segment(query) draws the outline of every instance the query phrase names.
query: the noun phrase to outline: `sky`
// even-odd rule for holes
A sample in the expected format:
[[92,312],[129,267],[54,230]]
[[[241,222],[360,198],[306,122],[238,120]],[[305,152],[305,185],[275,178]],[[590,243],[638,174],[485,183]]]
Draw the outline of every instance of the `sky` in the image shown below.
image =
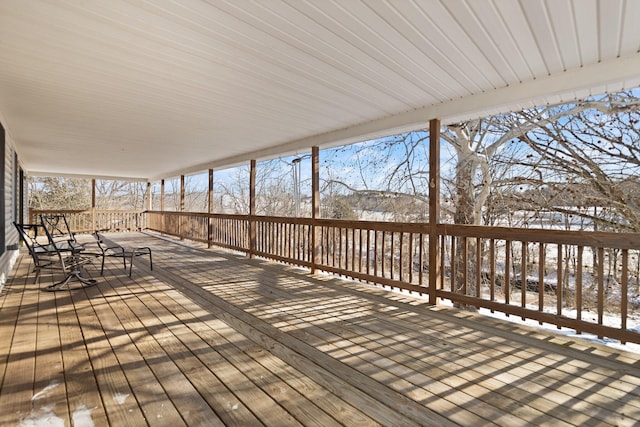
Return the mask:
[[[331,179],[343,181],[351,187],[358,189],[381,189],[385,186],[383,180],[389,171],[389,168],[395,166],[393,161],[383,158],[383,154],[389,154],[394,158],[398,158],[402,155],[401,151],[394,154],[393,149],[388,152],[383,153],[376,146],[390,137],[386,137],[327,149],[320,149],[320,181]],[[257,171],[259,178],[264,178],[264,169],[271,169],[271,177],[278,175],[279,179],[285,180],[293,186],[294,160],[299,159],[300,170],[301,190],[303,196],[309,196],[311,192],[311,152],[257,162]],[[214,171],[214,187],[221,184],[228,185],[239,182],[239,175],[248,184],[249,164]],[[208,191],[208,171],[186,177],[189,187],[196,191]],[[449,144],[441,141],[441,168],[445,173],[455,165],[454,158],[455,154]],[[180,184],[179,177],[165,180],[165,190],[167,194],[173,191],[178,192]],[[416,156],[425,167],[416,167],[428,173],[428,143],[425,143],[423,152],[421,156]],[[160,182],[153,183],[154,192],[160,193]]]

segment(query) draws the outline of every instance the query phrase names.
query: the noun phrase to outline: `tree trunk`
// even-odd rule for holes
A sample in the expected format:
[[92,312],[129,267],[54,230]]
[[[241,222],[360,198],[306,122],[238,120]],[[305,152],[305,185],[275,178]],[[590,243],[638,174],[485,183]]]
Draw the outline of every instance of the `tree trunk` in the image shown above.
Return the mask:
[[[454,223],[464,225],[472,225],[476,223],[475,211],[476,204],[474,186],[474,176],[478,167],[478,163],[471,158],[467,158],[458,162],[456,177],[456,208],[454,214]],[[455,259],[456,269],[455,267],[456,275],[451,279],[455,281],[454,291],[458,293],[470,295],[475,295],[475,279],[476,269],[475,249],[476,241],[457,237]],[[454,303],[456,308],[471,309],[471,307],[464,304]],[[459,155],[459,159],[463,156]]]
[[455,224],[475,224],[475,202],[473,178],[476,166],[474,161],[468,159],[459,162],[456,175],[456,205],[453,219]]

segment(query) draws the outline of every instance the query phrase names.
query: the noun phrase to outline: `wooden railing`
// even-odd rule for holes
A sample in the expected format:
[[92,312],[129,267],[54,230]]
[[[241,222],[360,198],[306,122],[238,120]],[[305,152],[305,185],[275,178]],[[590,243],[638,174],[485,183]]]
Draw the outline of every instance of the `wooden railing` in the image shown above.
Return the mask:
[[109,231],[126,231],[141,230],[146,228],[146,214],[142,211],[131,211],[97,210],[93,209],[83,210],[41,210],[29,209],[29,223],[40,223],[39,215],[44,214],[65,214],[67,220],[70,228],[76,232],[91,232],[96,230]]
[[147,229],[180,238],[206,243],[210,246],[215,245],[246,253],[250,252],[249,223],[248,216],[228,215],[209,215],[204,213],[167,212],[153,211],[146,212]]
[[[431,294],[463,307],[482,308],[497,312],[628,342],[640,342],[640,234],[508,228],[453,225],[437,225],[438,265],[429,265],[429,224],[379,222],[277,217],[176,212],[90,211],[64,211],[72,229],[79,231],[148,229],[176,237],[218,246],[257,256],[328,272],[358,280],[426,295],[430,294],[430,274],[436,275],[436,288]],[[31,211],[33,221],[39,214],[51,211]]]
[[477,307],[537,321],[630,342],[640,343],[640,331],[636,325],[640,320],[640,234],[567,231],[451,225],[437,225],[440,265],[429,267],[429,224],[418,224],[256,216],[216,215],[168,212],[147,212],[148,229],[183,238],[220,246],[279,261],[325,271],[363,281],[423,294],[429,294],[429,274],[437,274],[439,285],[435,293],[437,297],[450,300],[457,305],[472,308]]
[[439,297],[449,299],[461,305],[480,307],[541,322],[625,341],[640,343],[640,280],[640,233],[615,233],[445,225],[439,225],[441,256],[440,281],[444,286],[436,292]]
[[[219,246],[282,262],[313,268],[360,280],[426,293],[426,268],[428,241],[426,224],[401,224],[384,222],[317,220],[306,218],[254,216],[255,236],[253,248],[251,236],[251,222],[248,216],[195,213],[149,211],[147,215],[148,229],[181,238]],[[317,231],[317,244],[313,245],[313,234],[314,224]]]

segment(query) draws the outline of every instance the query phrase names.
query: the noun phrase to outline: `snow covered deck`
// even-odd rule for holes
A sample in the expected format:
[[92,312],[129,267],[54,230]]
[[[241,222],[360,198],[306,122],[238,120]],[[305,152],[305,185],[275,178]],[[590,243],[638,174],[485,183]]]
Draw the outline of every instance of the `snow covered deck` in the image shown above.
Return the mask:
[[[48,294],[39,290],[53,278],[44,276],[40,285],[34,284],[29,256],[22,256],[0,298],[0,424],[8,426],[47,425],[131,425],[136,426],[227,425],[634,425],[640,418],[640,356],[531,328],[448,308],[428,306],[424,301],[375,287],[323,276],[312,276],[304,271],[219,250],[193,248],[139,233],[109,234],[110,239],[125,246],[152,246],[155,270],[150,271],[142,258],[135,265],[131,279],[114,258],[97,287]],[[88,270],[96,278],[100,268]]]

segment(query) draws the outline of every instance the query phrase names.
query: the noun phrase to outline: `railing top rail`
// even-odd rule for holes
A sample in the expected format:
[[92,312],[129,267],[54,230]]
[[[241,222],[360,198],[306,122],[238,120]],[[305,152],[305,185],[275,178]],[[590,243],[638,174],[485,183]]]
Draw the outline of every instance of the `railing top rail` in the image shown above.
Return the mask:
[[172,216],[202,217],[207,218],[207,217],[218,218],[236,219],[247,220],[249,217],[249,215],[237,214],[209,214],[205,212],[192,212],[170,211],[159,211],[152,210],[144,212],[151,214],[156,214]]
[[[428,233],[428,223],[401,223],[378,221],[356,220],[324,219],[314,219],[307,217],[288,217],[257,215],[252,217],[257,221],[264,222],[316,225],[328,227],[349,228],[378,230],[421,233]],[[174,216],[205,217],[248,220],[251,216],[242,214],[211,214],[199,212],[157,211],[147,211],[147,213]]]
[[[34,209],[30,208],[29,211],[34,214],[51,214],[49,213],[73,214],[92,213],[91,209]],[[122,210],[100,209],[95,209],[93,212],[98,213],[113,213],[136,214],[141,214],[145,212],[141,210]]]
[[610,247],[622,249],[640,249],[640,233],[624,233],[610,232],[532,229],[465,225],[441,224],[437,227],[439,234],[444,235],[463,237],[482,238],[502,240],[576,245],[581,246],[601,247],[605,248]]
[[[438,234],[452,236],[504,240],[548,243],[598,247],[613,247],[623,249],[640,249],[640,233],[630,233],[558,230],[535,228],[524,229],[520,228],[446,224],[438,224]],[[256,221],[265,222],[316,225],[324,227],[349,228],[357,229],[428,234],[429,228],[429,223],[402,223],[378,221],[326,219],[320,219],[271,216],[254,216]],[[186,212],[148,211],[152,213],[185,216],[208,217],[207,213]],[[219,214],[210,214],[214,218],[238,219],[247,220],[249,215]]]

